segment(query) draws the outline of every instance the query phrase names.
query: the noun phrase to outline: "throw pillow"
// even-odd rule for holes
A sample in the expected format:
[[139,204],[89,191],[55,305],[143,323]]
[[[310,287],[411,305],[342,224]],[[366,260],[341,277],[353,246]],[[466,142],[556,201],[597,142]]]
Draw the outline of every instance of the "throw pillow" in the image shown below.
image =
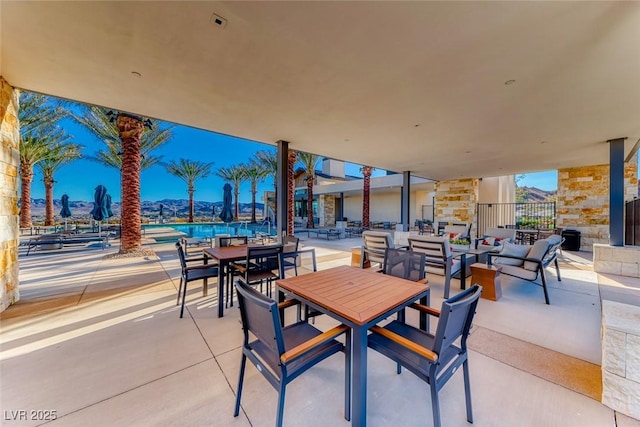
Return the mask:
[[502,238],[495,238],[493,245],[496,246],[501,246],[503,242],[504,239]]
[[[541,260],[544,255],[546,254],[549,244],[548,240],[542,239],[535,242],[533,246],[530,247],[530,251],[528,253],[527,258],[529,258]],[[528,261],[524,263],[524,268],[531,271],[535,271],[538,268],[539,264],[532,262]]]
[[483,245],[490,246],[494,246],[494,242],[496,241],[496,238],[491,237],[487,237],[483,239],[481,243]]
[[459,239],[461,236],[461,234],[459,233],[449,233],[449,240]]
[[[526,257],[531,247],[532,246],[526,245],[519,245],[508,243],[504,243],[503,248],[500,254],[512,256],[522,257],[522,258]],[[495,260],[495,264],[507,265],[516,266],[522,266],[524,262],[523,260],[509,258],[505,258],[497,257]]]

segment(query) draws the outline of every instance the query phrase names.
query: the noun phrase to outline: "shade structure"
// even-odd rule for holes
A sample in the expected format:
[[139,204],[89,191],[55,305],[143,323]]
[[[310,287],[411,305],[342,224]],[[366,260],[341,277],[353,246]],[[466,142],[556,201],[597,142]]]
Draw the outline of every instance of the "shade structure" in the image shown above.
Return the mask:
[[66,218],[70,217],[73,215],[72,214],[69,207],[69,196],[66,194],[64,194],[61,199],[62,208],[61,209],[60,213],[59,213],[61,217]]
[[103,185],[99,185],[95,188],[94,199],[94,206],[91,212],[92,218],[97,221],[103,221],[109,217],[109,212],[107,206],[107,189]]
[[222,210],[219,217],[222,221],[227,223],[233,221],[234,217],[232,206],[232,188],[230,184],[226,183],[223,187],[223,203]]

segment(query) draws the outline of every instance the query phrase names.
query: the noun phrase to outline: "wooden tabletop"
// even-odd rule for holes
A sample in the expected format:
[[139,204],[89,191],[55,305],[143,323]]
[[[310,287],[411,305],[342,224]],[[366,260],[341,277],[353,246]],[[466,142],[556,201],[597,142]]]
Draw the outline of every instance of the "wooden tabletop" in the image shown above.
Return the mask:
[[415,300],[428,289],[428,285],[418,283],[358,268],[347,266],[341,266],[330,269],[276,281],[277,285],[284,290],[290,292],[316,304],[358,325],[363,325],[388,312],[406,302]]
[[215,247],[213,248],[204,248],[203,250],[206,255],[212,258],[214,258],[220,261],[235,261],[245,259],[247,256],[247,245],[240,245],[238,246]]

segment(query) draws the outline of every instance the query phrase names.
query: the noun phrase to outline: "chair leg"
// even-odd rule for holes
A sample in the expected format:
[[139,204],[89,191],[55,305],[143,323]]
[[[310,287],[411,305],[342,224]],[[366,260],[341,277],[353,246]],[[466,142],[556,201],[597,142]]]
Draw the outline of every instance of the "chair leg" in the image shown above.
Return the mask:
[[183,278],[181,277],[178,291],[176,305],[179,305],[180,303],[180,298],[182,291],[183,282]]
[[433,415],[434,423],[434,427],[441,427],[440,410],[439,406],[439,402],[438,389],[436,383],[436,377],[431,377],[430,380],[430,387],[432,406]]
[[559,281],[561,281],[561,277],[558,263],[557,258],[554,261],[557,273],[558,282]]
[[473,423],[472,406],[471,394],[470,383],[470,377],[469,373],[468,360],[463,361],[463,372],[465,388],[466,407],[467,415],[467,420],[469,423]]
[[282,427],[283,423],[283,417],[285,398],[286,385],[284,381],[281,379],[280,385],[279,396],[278,408],[277,413],[276,426],[278,427]]
[[238,385],[235,408],[234,413],[234,417],[238,417],[239,413],[243,383],[244,374],[246,365],[246,357],[243,352],[241,362]]
[[451,274],[447,274],[445,275],[444,294],[444,298],[447,299],[449,298],[450,290]]
[[182,302],[180,314],[180,318],[183,318],[184,309],[185,305],[186,298],[187,284],[188,283],[185,279],[184,283],[182,299]]
[[545,299],[546,304],[548,305],[550,304],[549,299],[547,287],[545,274],[544,272],[544,268],[541,268],[540,272],[541,276],[541,280],[544,293]]

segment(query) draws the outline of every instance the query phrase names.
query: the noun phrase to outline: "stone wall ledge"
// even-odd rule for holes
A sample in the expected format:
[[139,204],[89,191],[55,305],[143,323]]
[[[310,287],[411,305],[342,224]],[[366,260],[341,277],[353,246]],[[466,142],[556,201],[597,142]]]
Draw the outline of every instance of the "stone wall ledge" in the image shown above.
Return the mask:
[[640,247],[636,246],[628,246],[616,247],[600,243],[593,243],[593,261],[594,271],[598,273],[606,273],[626,276],[631,277],[640,277]]

